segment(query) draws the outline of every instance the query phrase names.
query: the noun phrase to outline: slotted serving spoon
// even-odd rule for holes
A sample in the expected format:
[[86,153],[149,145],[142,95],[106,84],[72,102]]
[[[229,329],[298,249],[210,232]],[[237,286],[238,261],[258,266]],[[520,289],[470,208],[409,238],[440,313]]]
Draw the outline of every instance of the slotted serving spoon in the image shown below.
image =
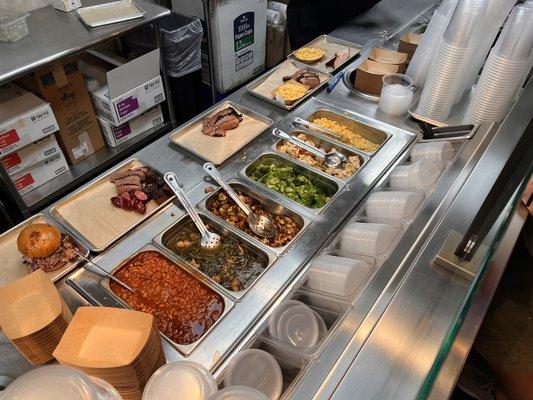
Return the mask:
[[336,152],[331,152],[327,153],[315,147],[308,144],[304,141],[281,130],[276,128],[271,132],[274,136],[287,141],[303,149],[324,160],[327,166],[334,168],[337,168],[343,165],[347,160],[346,156],[340,153]]
[[254,213],[239,197],[237,194],[229,184],[225,182],[216,168],[212,163],[205,163],[203,167],[205,172],[215,180],[244,212],[247,216],[247,221],[250,228],[253,232],[259,236],[270,238],[276,236],[277,232],[275,224],[268,217]]
[[203,249],[210,250],[214,250],[219,247],[222,239],[218,234],[209,231],[189,200],[182,185],[178,180],[176,175],[172,172],[167,172],[164,176],[164,180],[176,195],[182,204],[188,214],[198,229],[201,235],[201,239],[200,244]]
[[305,127],[309,129],[318,131],[330,136],[334,137],[336,139],[340,139],[341,135],[338,133],[323,127],[317,124],[315,124],[304,119],[297,117],[293,119],[294,123]]

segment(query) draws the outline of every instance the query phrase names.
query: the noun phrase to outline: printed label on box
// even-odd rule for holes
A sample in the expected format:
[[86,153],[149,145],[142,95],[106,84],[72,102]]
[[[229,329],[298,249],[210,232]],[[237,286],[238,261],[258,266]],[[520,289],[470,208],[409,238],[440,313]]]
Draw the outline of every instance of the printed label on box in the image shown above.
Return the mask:
[[113,127],[112,129],[116,139],[118,140],[130,134],[132,131],[129,123],[125,123],[117,127]]
[[234,23],[234,51],[237,52],[253,44],[254,42],[254,22],[255,16],[254,12],[247,12],[235,18]]
[[85,142],[83,143],[82,143],[78,146],[72,148],[72,153],[74,158],[77,159],[86,155],[89,153],[89,149],[87,143]]
[[8,170],[20,164],[22,161],[18,153],[13,153],[1,159],[1,162],[5,169]]
[[124,118],[126,116],[139,108],[139,103],[137,98],[130,97],[123,100],[116,104],[117,111],[120,118]]
[[19,191],[20,191],[36,182],[31,174],[32,173],[27,173],[15,181],[14,182],[15,188]]
[[10,146],[15,143],[19,141],[20,141],[20,137],[15,129],[11,129],[11,130],[4,133],[0,135],[0,149],[3,149]]

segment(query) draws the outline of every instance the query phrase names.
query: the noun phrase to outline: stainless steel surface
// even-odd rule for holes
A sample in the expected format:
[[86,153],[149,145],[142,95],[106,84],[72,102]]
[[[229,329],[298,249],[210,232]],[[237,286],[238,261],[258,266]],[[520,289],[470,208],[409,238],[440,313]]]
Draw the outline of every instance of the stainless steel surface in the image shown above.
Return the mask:
[[103,251],[129,232],[166,206],[173,199],[170,198],[150,212],[148,212],[137,222],[108,242],[101,246],[93,243],[74,227],[63,217],[58,209],[61,205],[67,202],[71,199],[81,194],[92,185],[104,181],[108,181],[111,174],[122,169],[126,166],[134,161],[141,163],[143,166],[148,167],[158,172],[147,163],[136,158],[132,158],[127,160],[119,165],[96,178],[91,182],[65,197],[53,205],[48,211],[52,218],[68,230],[73,235],[82,242],[92,251],[97,253]]
[[[279,255],[285,251],[291,245],[293,241],[297,239],[307,227],[310,223],[310,219],[301,215],[294,211],[277,203],[271,199],[248,186],[243,182],[235,179],[231,179],[227,182],[234,190],[251,197],[259,203],[272,215],[281,215],[290,217],[297,224],[299,231],[297,235],[286,245],[278,247],[273,247],[267,246],[270,250]],[[229,223],[221,218],[215,215],[210,211],[213,203],[222,189],[219,189],[206,197],[205,199],[200,202],[199,207],[203,210],[210,213],[216,219],[227,225]],[[258,239],[251,237],[252,241]],[[266,245],[261,241],[261,245]]]
[[[248,93],[280,108],[289,111],[294,109],[307,99],[317,92],[332,78],[331,74],[323,72],[305,64],[295,61],[291,61],[295,66],[301,69],[305,69],[309,71],[327,75],[329,79],[327,79],[314,88],[310,90],[302,97],[290,105],[283,104],[275,100],[274,98],[265,96],[254,90],[267,79],[269,78],[271,74],[275,72],[279,66],[274,68],[246,85]],[[280,82],[281,85],[284,82]]]
[[[320,47],[321,44],[326,43],[333,43],[342,46],[350,48],[350,54],[348,58],[336,68],[330,68],[325,66],[325,62],[330,61],[325,59],[319,62],[310,64],[315,68],[320,70],[323,72],[333,74],[343,67],[348,63],[362,51],[362,46],[358,44],[332,36],[323,34],[325,35],[320,35],[320,36],[300,48],[307,47],[313,47],[315,46]],[[286,57],[287,59],[296,61],[300,61],[294,56],[294,51]]]
[[308,144],[304,141],[295,136],[292,136],[285,132],[275,128],[272,132],[274,136],[280,139],[284,140],[293,144],[301,148],[318,157],[323,160],[328,167],[337,168],[342,166],[348,159],[341,153],[335,151],[330,152],[326,152],[316,147],[312,146]]
[[[0,66],[0,82],[8,81],[25,74],[48,63],[79,52],[105,40],[111,39],[170,14],[170,11],[162,7],[143,0],[136,0],[146,13],[144,18],[127,22],[94,29],[87,29],[78,18],[76,13],[67,13],[61,12],[49,6],[32,11],[27,19],[30,35],[22,40],[11,44],[7,43],[0,43],[0,54],[2,54],[2,62]],[[106,0],[84,0],[84,6],[88,6],[106,3]]]
[[[347,158],[352,157],[358,157],[360,166],[358,170],[352,175],[345,178],[336,177],[344,181],[345,181],[350,179],[364,167],[370,158],[369,156],[363,153],[359,153],[355,150],[351,150],[337,146],[325,139],[314,134],[309,131],[297,130],[291,130],[288,134],[292,136],[296,136],[302,134],[311,139],[318,146],[328,152],[332,152],[333,150]],[[272,148],[272,150],[276,151],[285,154],[279,150],[279,148],[285,140],[281,139]],[[308,164],[304,161],[295,158],[291,157],[295,162],[303,164],[314,169],[319,169],[319,168]]]
[[[117,278],[100,266],[95,262],[79,253],[79,252],[75,251],[78,257],[85,261],[89,264],[97,269],[111,280],[112,280],[132,293],[136,293],[136,291],[132,288]],[[87,266],[83,265],[84,268],[87,268]]]
[[247,216],[248,227],[257,235],[263,237],[271,238],[277,235],[277,229],[272,220],[265,216],[255,213],[240,199],[238,195],[233,189],[221,176],[213,164],[207,162],[203,167],[206,172],[216,181]]
[[201,247],[207,250],[216,250],[220,245],[222,240],[221,236],[216,233],[209,231],[196,211],[194,207],[188,198],[182,184],[177,179],[176,175],[172,172],[167,172],[164,176],[165,181],[174,192],[189,216],[201,234],[201,241],[200,243]]

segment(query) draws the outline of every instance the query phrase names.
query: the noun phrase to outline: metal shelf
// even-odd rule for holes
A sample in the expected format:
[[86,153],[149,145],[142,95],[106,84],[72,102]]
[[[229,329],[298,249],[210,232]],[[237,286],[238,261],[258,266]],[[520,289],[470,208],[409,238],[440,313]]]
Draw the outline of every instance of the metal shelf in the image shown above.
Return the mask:
[[[170,14],[169,10],[157,5],[141,0],[136,0],[138,4],[146,13],[144,18],[97,28],[88,28],[79,20],[75,12],[67,13],[56,10],[51,6],[46,7],[32,11],[27,19],[30,35],[16,43],[0,43],[0,52],[2,59],[0,66],[0,83],[11,80],[28,73],[37,68],[59,59],[75,54],[93,46],[98,43],[117,37],[144,25],[151,23]],[[84,6],[89,6],[109,2],[105,0],[84,0]]]
[[157,127],[153,128],[145,134],[136,137],[114,148],[105,147],[78,164],[70,166],[70,171],[62,174],[54,179],[22,196],[22,200],[27,207],[26,213],[32,213],[42,208],[46,205],[64,195],[71,189],[88,180],[125,158],[169,131],[171,127],[171,123],[166,123]]

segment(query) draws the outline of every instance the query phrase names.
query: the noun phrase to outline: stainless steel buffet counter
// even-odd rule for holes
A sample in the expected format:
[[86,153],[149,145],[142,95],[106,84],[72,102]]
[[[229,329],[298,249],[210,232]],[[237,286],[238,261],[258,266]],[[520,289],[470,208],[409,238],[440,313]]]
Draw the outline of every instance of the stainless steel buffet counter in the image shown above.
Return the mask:
[[[419,193],[422,201],[412,218],[402,221],[400,238],[392,252],[370,259],[371,272],[357,293],[347,299],[319,294],[305,288],[309,263],[318,253],[334,251],[340,230],[350,219],[363,217],[365,200],[371,192],[388,189],[388,175],[393,167],[408,160],[410,148],[421,139],[416,123],[406,118],[392,118],[379,113],[376,102],[354,95],[341,80],[330,94],[324,90],[289,113],[248,94],[245,87],[227,98],[273,120],[275,126],[288,132],[294,129],[293,117],[307,118],[318,109],[332,111],[386,133],[388,138],[375,154],[367,158],[362,168],[349,180],[336,179],[297,161],[298,168],[314,172],[319,180],[327,180],[337,189],[323,209],[314,210],[300,205],[250,179],[246,168],[259,157],[275,158],[285,162],[295,161],[277,151],[269,128],[220,167],[221,175],[233,182],[251,188],[256,194],[279,204],[302,218],[301,232],[286,248],[275,251],[222,221],[222,227],[267,255],[269,266],[246,293],[236,295],[211,282],[211,286],[227,298],[226,313],[194,347],[185,349],[162,340],[167,360],[189,359],[201,363],[222,380],[226,364],[243,348],[260,347],[270,351],[286,363],[282,370],[286,372],[283,399],[353,399],[382,399],[447,398],[465,356],[445,361],[469,304],[485,275],[481,272],[471,282],[432,263],[450,229],[464,233],[523,132],[530,124],[533,99],[533,81],[529,83],[505,123],[479,126],[471,139],[454,141],[456,156],[446,167],[437,184]],[[330,304],[331,321],[326,339],[315,350],[286,359],[283,349],[269,341],[264,332],[270,315],[283,300],[296,297]],[[433,1],[409,0],[400,8],[394,0],[384,0],[371,10],[333,33],[337,37],[362,45],[364,52],[340,73],[357,66],[372,46],[379,42],[391,47],[412,25],[427,19],[434,7]],[[172,171],[178,175],[200,212],[209,219],[213,216],[205,209],[206,188],[215,184],[205,177],[201,160],[177,147],[166,136],[133,155],[161,172]],[[185,216],[179,203],[173,202],[104,252],[92,257],[109,271],[148,244],[155,245],[171,259],[158,237]],[[71,309],[85,303],[122,306],[106,289],[99,275],[79,269],[58,284]],[[504,212],[483,243],[494,252],[508,219]],[[459,336],[471,344],[473,334]],[[516,197],[508,197],[509,209],[516,201]],[[446,376],[438,375],[443,364]],[[490,295],[481,300],[490,302]]]

